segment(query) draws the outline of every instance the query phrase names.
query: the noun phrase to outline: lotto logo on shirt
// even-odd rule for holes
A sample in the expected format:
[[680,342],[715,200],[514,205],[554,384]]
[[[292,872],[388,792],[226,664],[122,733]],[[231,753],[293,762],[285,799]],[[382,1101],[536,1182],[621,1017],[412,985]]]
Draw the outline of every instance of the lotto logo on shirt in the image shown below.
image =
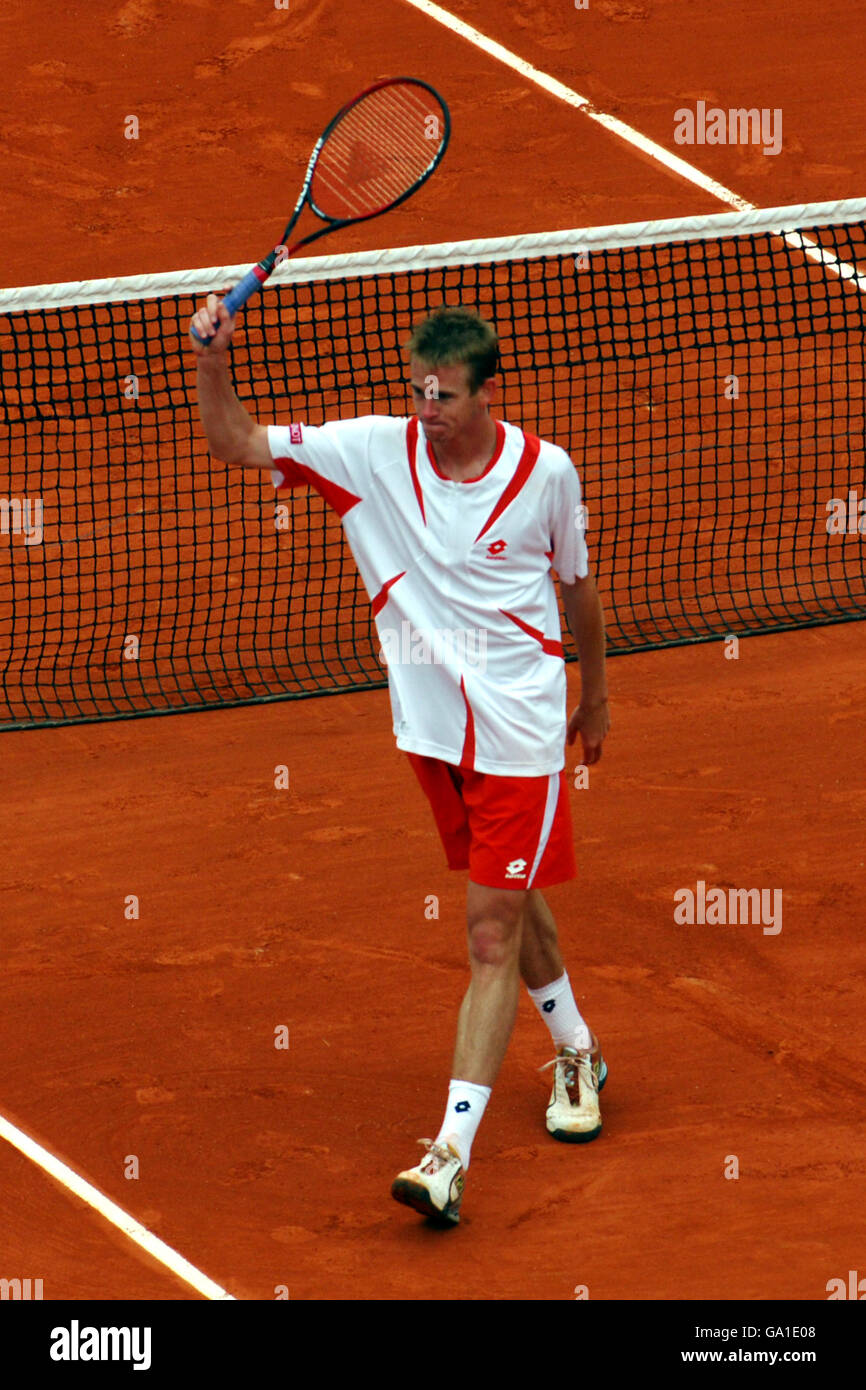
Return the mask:
[[303,440],[302,429],[302,425],[295,423],[291,423],[289,426],[289,432],[290,442],[293,444],[302,444]]
[[514,859],[506,867],[505,877],[510,879],[526,877],[527,862],[523,859]]

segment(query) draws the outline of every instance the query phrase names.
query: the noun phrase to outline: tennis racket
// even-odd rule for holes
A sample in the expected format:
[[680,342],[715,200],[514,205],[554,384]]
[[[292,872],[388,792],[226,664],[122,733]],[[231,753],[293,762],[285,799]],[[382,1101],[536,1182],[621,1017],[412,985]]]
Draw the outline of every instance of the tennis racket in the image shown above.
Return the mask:
[[[311,154],[299,200],[279,244],[243,277],[222,302],[232,317],[266,283],[277,263],[319,238],[348,225],[374,218],[400,205],[428,180],[443,158],[450,136],[450,114],[444,101],[433,88],[421,80],[403,77],[378,81],[343,107],[328,125]],[[324,224],[289,246],[289,239],[306,204]],[[194,336],[206,346],[216,334],[203,339],[194,328]]]

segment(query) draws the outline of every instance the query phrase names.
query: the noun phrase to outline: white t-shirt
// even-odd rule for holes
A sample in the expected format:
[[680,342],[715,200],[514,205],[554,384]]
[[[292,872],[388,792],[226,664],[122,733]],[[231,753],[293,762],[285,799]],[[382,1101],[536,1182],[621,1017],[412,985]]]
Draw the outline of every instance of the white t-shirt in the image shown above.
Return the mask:
[[268,427],[274,487],[312,485],[338,513],[372,605],[387,670],[397,747],[482,772],[513,776],[548,776],[565,766],[566,684],[558,604],[551,568],[568,584],[588,574],[579,478],[574,464],[563,450],[498,420],[495,455],[482,476],[461,483],[441,475],[417,417],[366,416],[313,427],[303,424]]

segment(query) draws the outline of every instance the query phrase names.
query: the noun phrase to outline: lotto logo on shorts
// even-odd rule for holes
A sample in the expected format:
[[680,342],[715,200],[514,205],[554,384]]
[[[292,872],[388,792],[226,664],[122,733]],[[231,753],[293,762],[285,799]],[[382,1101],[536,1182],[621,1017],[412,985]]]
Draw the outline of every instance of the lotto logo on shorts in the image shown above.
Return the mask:
[[520,859],[514,859],[506,867],[506,878],[513,879],[526,877],[527,861]]
[[302,428],[300,424],[293,423],[289,425],[290,441],[293,444],[302,444]]

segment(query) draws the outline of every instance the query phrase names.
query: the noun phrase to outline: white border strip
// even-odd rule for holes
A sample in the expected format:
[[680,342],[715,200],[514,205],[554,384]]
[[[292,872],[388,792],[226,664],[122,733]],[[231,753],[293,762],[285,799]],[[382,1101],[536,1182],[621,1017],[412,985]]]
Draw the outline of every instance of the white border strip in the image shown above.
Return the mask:
[[[763,233],[799,237],[790,243],[802,249],[814,245],[796,231],[866,220],[866,197],[836,201],[577,229],[369,251],[287,261],[277,267],[268,284],[368,276],[536,256],[610,250],[649,245]],[[230,288],[250,269],[248,264],[34,286],[0,290],[0,314],[184,294],[196,296]],[[846,278],[857,278],[859,272],[840,262],[828,251],[819,256]]]
[[97,1211],[103,1217],[175,1275],[208,1299],[236,1301],[232,1295],[205,1275],[168,1245],[149,1231],[109,1198],[6,1119],[0,1114],[0,1137],[30,1159],[64,1187]]

